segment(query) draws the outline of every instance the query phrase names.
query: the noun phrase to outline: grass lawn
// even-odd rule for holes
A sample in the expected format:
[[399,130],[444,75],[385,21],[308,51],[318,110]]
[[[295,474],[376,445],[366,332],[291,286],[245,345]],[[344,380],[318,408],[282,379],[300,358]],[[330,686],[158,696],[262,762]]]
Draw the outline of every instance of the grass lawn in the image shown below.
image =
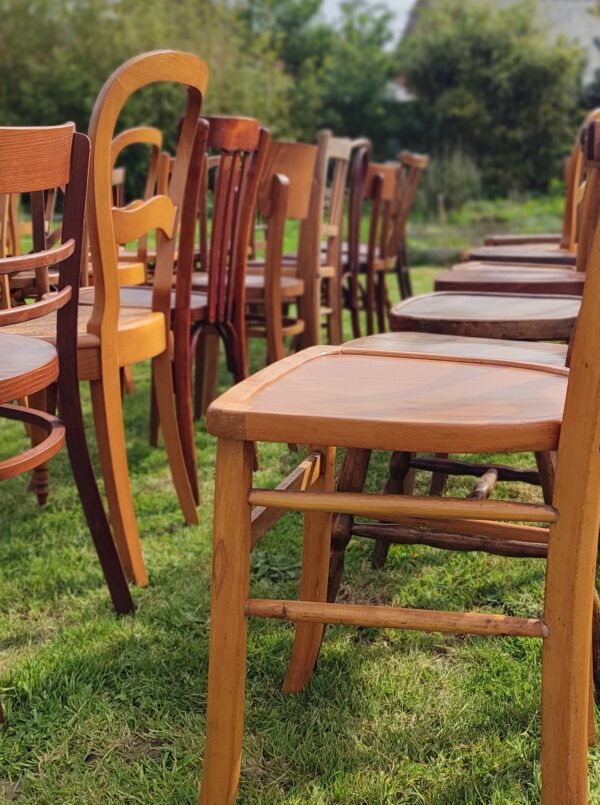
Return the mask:
[[[8,721],[0,730],[0,800],[24,805],[193,804],[202,761],[206,692],[211,520],[214,442],[199,425],[197,431],[202,498],[200,527],[183,527],[162,449],[149,449],[147,438],[149,384],[147,366],[135,371],[137,391],[124,401],[132,482],[150,585],[134,592],[137,610],[135,617],[114,618],[63,453],[51,462],[51,498],[44,510],[37,507],[25,476],[2,484],[0,558],[0,691]],[[249,630],[247,713],[239,802],[255,805],[441,803],[537,803],[539,799],[539,707],[540,643],[527,639],[470,637],[334,627],[327,630],[319,664],[309,688],[300,695],[285,696],[279,691],[292,639],[291,625],[254,619]],[[393,548],[383,572],[370,569],[370,543],[365,541],[350,544],[343,594],[346,600],[446,609],[475,609],[539,617],[543,584],[543,562],[472,554],[452,554],[418,546]],[[254,551],[251,592],[254,597],[295,597],[299,565],[299,516],[288,513]],[[273,485],[296,463],[285,447],[261,446],[260,485]],[[2,422],[0,450],[5,455],[26,443],[21,427]],[[600,752],[590,751],[591,802],[600,802]],[[381,489],[386,475],[386,455],[375,454],[369,479],[370,489]],[[499,484],[498,496],[539,499],[537,488]],[[429,286],[434,272],[420,269],[414,273],[418,291]],[[512,455],[501,459],[519,465],[531,462],[528,455]],[[456,495],[466,493],[467,485],[456,479],[449,486]],[[256,369],[263,358],[257,349],[253,355]]]

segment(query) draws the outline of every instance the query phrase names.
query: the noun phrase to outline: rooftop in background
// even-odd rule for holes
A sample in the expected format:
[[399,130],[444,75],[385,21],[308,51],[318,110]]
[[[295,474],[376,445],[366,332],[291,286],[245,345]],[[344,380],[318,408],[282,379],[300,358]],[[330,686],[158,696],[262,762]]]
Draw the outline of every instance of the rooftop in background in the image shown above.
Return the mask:
[[[383,6],[385,4],[394,15],[394,19],[392,24],[395,40],[399,37],[407,24],[411,9],[415,3],[415,0],[379,0]],[[339,15],[339,11],[342,0],[323,0],[322,12],[326,18],[331,21],[335,20]],[[373,0],[374,5],[376,0]]]

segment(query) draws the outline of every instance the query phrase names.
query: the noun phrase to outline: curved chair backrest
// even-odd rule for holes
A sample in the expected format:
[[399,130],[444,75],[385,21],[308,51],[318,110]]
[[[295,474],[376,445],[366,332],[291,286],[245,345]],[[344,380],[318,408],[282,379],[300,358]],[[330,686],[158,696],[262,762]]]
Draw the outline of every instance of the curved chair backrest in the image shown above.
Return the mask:
[[[157,229],[157,252],[153,288],[153,309],[163,312],[168,326],[170,314],[170,298],[176,235],[199,113],[208,78],[207,64],[195,55],[174,51],[154,51],[133,58],[117,69],[106,82],[99,95],[93,110],[89,130],[92,147],[89,198],[89,227],[95,287],[94,308],[89,325],[89,331],[105,336],[116,330],[119,311],[119,290],[116,246],[139,238],[152,229]],[[187,88],[187,104],[167,195],[155,195],[144,202],[136,202],[124,208],[114,207],[112,201],[112,145],[116,123],[125,102],[136,91],[150,84],[163,82],[180,84]]]
[[370,154],[370,143],[367,141],[357,147],[353,160],[350,178],[348,198],[348,256],[347,260],[348,272],[354,275],[358,274],[360,267],[360,241],[362,217],[367,188],[367,182],[369,174]]

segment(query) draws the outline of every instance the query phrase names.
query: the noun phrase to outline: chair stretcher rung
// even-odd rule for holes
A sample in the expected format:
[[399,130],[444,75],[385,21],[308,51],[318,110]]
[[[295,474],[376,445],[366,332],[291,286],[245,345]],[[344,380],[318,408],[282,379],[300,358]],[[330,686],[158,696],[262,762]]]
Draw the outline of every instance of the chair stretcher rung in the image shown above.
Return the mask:
[[549,634],[546,625],[540,619],[528,619],[495,614],[437,611],[366,605],[359,605],[283,600],[248,599],[245,610],[247,616],[270,618],[289,621],[362,626],[367,627],[393,628],[448,633],[505,635],[529,637],[545,637]]
[[425,516],[432,519],[442,518],[506,520],[552,523],[558,519],[558,513],[552,506],[521,503],[511,501],[423,497],[404,495],[381,495],[358,493],[324,492],[298,492],[261,489],[252,489],[249,495],[249,504],[299,511],[316,511],[349,514],[391,521],[398,521],[407,516]]

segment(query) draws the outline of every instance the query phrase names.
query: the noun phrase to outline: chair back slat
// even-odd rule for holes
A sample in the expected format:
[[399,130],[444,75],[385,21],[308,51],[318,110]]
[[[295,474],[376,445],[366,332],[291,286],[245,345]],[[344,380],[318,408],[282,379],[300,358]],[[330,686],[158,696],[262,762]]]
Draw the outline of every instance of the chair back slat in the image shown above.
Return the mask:
[[[0,128],[0,193],[17,194],[21,192],[31,192],[64,186],[69,181],[70,160],[72,140],[75,127],[71,122],[60,126],[25,128]],[[27,185],[27,191],[18,190]]]
[[[32,251],[25,255],[12,255],[0,257],[0,274],[3,290],[9,287],[8,278],[24,271],[33,271],[34,277],[33,284],[38,301],[32,304],[18,304],[11,308],[9,291],[0,314],[0,327],[30,321],[58,310],[58,329],[66,325],[71,333],[75,333],[77,310],[79,267],[81,261],[86,188],[89,157],[89,139],[84,135],[76,133],[72,123],[62,126],[27,129],[0,129],[1,162],[10,163],[11,149],[15,151],[15,165],[19,162],[24,147],[36,145],[32,155],[29,176],[24,163],[14,170],[10,181],[5,177],[0,178],[12,197],[29,196],[33,241]],[[63,222],[54,241],[59,243],[55,248],[48,248],[48,212],[54,208],[57,192],[63,193]],[[50,266],[59,268],[59,292],[51,293],[47,271]],[[53,179],[60,183],[55,187],[39,185]],[[75,340],[71,341],[69,354],[74,356]],[[9,198],[7,193],[4,210],[8,208]],[[69,226],[64,225],[69,214]]]

